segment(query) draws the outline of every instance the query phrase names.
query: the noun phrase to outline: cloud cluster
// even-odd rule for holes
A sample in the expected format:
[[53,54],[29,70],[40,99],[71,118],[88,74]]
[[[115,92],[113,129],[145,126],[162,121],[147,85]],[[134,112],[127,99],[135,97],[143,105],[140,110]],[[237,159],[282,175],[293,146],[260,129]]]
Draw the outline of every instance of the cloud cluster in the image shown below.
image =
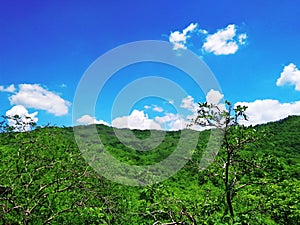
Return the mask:
[[[291,115],[300,115],[300,101],[298,101],[287,103],[282,103],[275,99],[263,99],[259,100],[255,100],[254,102],[238,102],[234,105],[244,105],[248,107],[246,113],[248,117],[248,121],[244,120],[240,121],[245,125],[256,125],[279,120]],[[300,72],[297,68],[295,64],[291,63],[289,65],[285,66],[276,83],[277,86],[282,86],[288,84],[295,85],[295,90],[300,91]]]
[[149,118],[148,114],[144,114],[146,113],[144,111],[140,111],[135,109],[132,112],[129,116],[125,116],[116,118],[112,121],[112,126],[118,128],[141,129],[140,130],[152,129],[155,130],[161,130],[162,128],[159,123],[158,123],[152,119]]
[[162,111],[163,113],[163,108],[159,106],[155,105],[154,104],[153,111],[161,113]]
[[[181,102],[180,107],[187,110],[187,115],[182,115],[178,113],[170,113],[166,110],[160,106],[154,104],[144,106],[144,110],[151,110],[160,113],[164,114],[160,116],[156,116],[153,118],[149,118],[149,115],[142,110],[134,109],[130,115],[118,117],[112,120],[111,124],[112,127],[121,128],[137,129],[142,130],[148,129],[159,130],[179,130],[186,129],[190,122],[189,120],[193,118],[197,115],[197,111],[198,105],[194,100],[193,96],[188,96],[180,100]],[[102,124],[110,126],[108,123],[102,120],[96,120],[96,118],[89,115],[84,115],[77,119],[77,123],[85,125],[92,124]],[[221,93],[215,90],[210,90],[207,94],[206,98],[209,102],[218,104],[223,97]],[[190,127],[193,129],[199,130],[200,128],[196,126]],[[173,101],[170,102],[174,103]]]
[[[174,50],[183,49],[187,49],[187,41],[193,36],[199,36],[200,33],[205,36],[204,44],[203,42],[202,46],[202,50],[205,52],[212,53],[216,55],[225,55],[234,54],[238,51],[239,47],[246,44],[247,37],[247,33],[238,33],[236,24],[230,24],[226,27],[218,30],[216,33],[210,34],[204,29],[200,29],[198,23],[191,23],[190,25],[181,31],[175,31],[170,33],[169,38],[169,42],[174,45]],[[198,42],[203,41],[202,39]]]
[[[191,125],[191,120],[195,119],[197,116],[198,107],[198,103],[196,103],[194,98],[192,96],[188,96],[184,98],[181,101],[180,107],[187,110],[188,114],[184,116],[182,115],[170,113],[166,113],[165,116],[161,117],[155,117],[155,120],[161,124],[166,124],[170,131],[171,130],[177,130],[186,129],[189,124],[190,129],[198,130],[202,130],[205,128],[195,125]],[[209,103],[215,104],[219,104],[222,99],[224,95],[219,92],[219,91],[211,89],[206,95],[206,101]]]
[[157,121],[163,127],[164,127],[169,130],[178,130],[185,129],[187,126],[187,121],[178,114],[168,113],[167,113],[163,116],[158,117],[160,116],[155,117],[155,121]]
[[[21,120],[26,123],[29,122],[30,118],[31,118],[33,122],[37,122],[38,120],[37,116],[38,112],[29,113],[27,108],[38,110],[44,110],[56,116],[60,116],[68,114],[68,109],[71,103],[67,101],[62,98],[57,94],[46,89],[38,84],[21,84],[16,87],[13,83],[7,87],[0,85],[0,92],[5,92],[9,93],[8,99],[13,107],[6,112],[6,116],[12,116],[19,115]],[[13,120],[9,120],[10,125],[15,125]],[[27,126],[26,129],[29,129],[29,126]]]
[[[150,119],[148,115],[144,111],[135,109],[129,116],[124,116],[115,118],[112,122],[111,126],[118,128],[124,128],[144,130],[148,129],[159,130],[178,130],[186,128],[187,122],[177,114],[167,113],[163,116],[157,116],[153,119]],[[84,125],[95,124],[103,124],[110,127],[110,124],[102,120],[97,120],[93,117],[88,115],[84,115],[76,120],[80,124]]]
[[[189,46],[188,41],[191,38],[201,34],[205,36],[202,46],[202,51],[215,54],[216,55],[224,55],[235,54],[239,48],[247,43],[247,34],[238,32],[238,27],[234,24],[230,24],[224,28],[218,30],[214,33],[210,34],[205,30],[201,29],[197,23],[191,23],[190,25],[181,31],[170,32],[169,40],[174,46],[174,50],[181,49],[185,49]],[[277,100],[271,99],[264,99],[262,100],[257,100],[253,102],[242,102],[236,103],[248,106],[247,114],[250,120],[242,122],[247,125],[254,125],[274,121],[284,118],[290,115],[300,115],[300,101],[288,103],[281,103]],[[295,64],[291,63],[284,67],[276,83],[277,86],[289,85],[294,86],[296,91],[300,91],[300,71]],[[196,115],[197,106],[192,96],[188,96],[182,100],[180,107],[186,109],[192,113],[184,119],[193,119]],[[224,96],[217,91],[212,90],[206,95],[206,100],[208,103],[219,104],[219,102]],[[170,114],[163,117],[157,117],[156,120],[161,123],[175,121],[179,120],[178,115]]]
[[96,120],[96,118],[89,115],[84,115],[82,116],[76,120],[79,124],[83,125],[98,124],[102,124],[108,126],[109,126],[109,123],[106,122],[102,120]]
[[50,91],[49,91],[37,84],[21,84],[20,83],[18,92],[14,93],[13,95],[9,97],[10,103],[13,105],[22,105],[27,108],[31,108],[40,110],[44,110],[56,116],[60,116],[64,115],[68,113],[68,108],[71,104],[71,103],[65,100],[58,95]]
[[207,36],[207,37],[203,45],[203,49],[207,52],[212,53],[216,55],[227,55],[236,53],[240,46],[246,44],[247,34],[243,33],[241,34],[237,34],[237,31],[236,26],[237,25],[231,24],[226,27],[226,28],[218,30],[216,33]]
[[[300,115],[300,101],[293,102],[289,103],[281,103],[277,100],[271,99],[265,99],[261,100],[256,100],[253,102],[237,102],[234,106],[241,105],[249,107],[246,112],[249,120],[241,120],[240,122],[246,126],[253,125],[261,124],[282,119],[290,115]],[[181,108],[184,108],[191,112],[181,123],[186,125],[188,124],[188,120],[194,119],[197,115],[197,105],[195,102],[193,97],[189,96],[182,99]],[[207,93],[206,98],[206,102],[213,104],[219,104],[219,106],[225,110],[225,105],[220,102],[223,98],[225,96],[218,91],[212,89]],[[159,122],[166,121],[174,121],[182,119],[177,115],[170,115],[165,117],[157,118],[155,119]],[[195,126],[191,129],[200,130],[204,130],[199,127]],[[182,127],[178,129],[185,128]]]
[[219,92],[219,91],[212,89],[207,93],[206,98],[207,103],[212,104],[217,104],[215,105],[219,104],[222,99],[223,99],[224,95]]
[[283,71],[278,79],[276,83],[277,86],[282,86],[287,84],[294,85],[296,91],[300,91],[300,71],[296,66],[295,64],[291,63],[289,65],[284,67]]
[[[289,103],[281,103],[277,100],[271,99],[265,99],[261,100],[257,100],[253,102],[237,102],[235,106],[239,105],[243,105],[248,106],[246,113],[249,119],[248,121],[244,120],[240,121],[245,125],[254,125],[261,124],[282,119],[290,115],[300,115],[300,101]],[[157,116],[153,119],[149,119],[142,111],[139,111],[139,117],[128,116],[136,122],[134,122],[136,129],[140,129],[139,125],[142,118],[150,121],[157,124],[157,129],[178,130],[185,129],[190,122],[189,121],[197,116],[197,109],[198,105],[192,96],[187,96],[181,100],[181,104],[180,107],[187,110],[189,114],[185,116],[177,114],[171,113],[167,113],[163,116]],[[213,104],[218,104],[225,109],[225,105],[220,102],[223,98],[225,96],[218,91],[212,89],[207,93],[206,98],[206,102]],[[203,130],[203,128],[198,126],[193,126],[190,128],[197,130]],[[123,117],[119,117],[121,123]],[[125,123],[123,127],[128,127]]]
[[5,88],[4,86],[0,85],[0,92],[7,92],[12,93],[16,91],[14,90],[16,90],[14,85],[12,83],[11,85]]
[[188,110],[192,112],[196,112],[197,110],[197,105],[198,107],[197,103],[194,102],[194,98],[191,96],[187,96],[187,97],[182,99],[180,107]]
[[163,108],[154,104],[150,106],[149,105],[145,105],[144,108],[144,109],[149,110],[150,109],[156,112],[160,112],[159,113],[163,112]]
[[252,125],[261,124],[282,119],[290,115],[300,115],[300,101],[298,101],[290,103],[281,103],[277,100],[269,99],[265,99],[263,100],[257,100],[253,102],[238,102],[234,105],[243,105],[248,106],[246,113],[248,117],[248,121],[242,120],[244,121],[240,121],[245,125]]
[[169,36],[169,42],[173,44],[174,46],[174,50],[182,49],[186,49],[187,47],[186,48],[187,39],[190,38],[191,33],[195,32],[197,29],[198,24],[196,23],[191,23],[189,26],[182,30],[182,32],[178,31],[171,32]]

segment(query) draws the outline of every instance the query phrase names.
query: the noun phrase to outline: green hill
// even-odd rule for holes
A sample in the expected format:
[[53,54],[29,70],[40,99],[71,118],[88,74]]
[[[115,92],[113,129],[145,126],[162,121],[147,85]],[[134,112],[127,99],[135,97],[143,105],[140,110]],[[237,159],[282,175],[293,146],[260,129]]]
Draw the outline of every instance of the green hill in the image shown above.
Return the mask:
[[[112,182],[94,171],[87,163],[83,157],[85,151],[80,151],[75,141],[72,128],[61,128],[48,126],[28,132],[1,132],[0,137],[0,224],[171,224],[231,224],[230,220],[224,213],[224,190],[219,166],[216,162],[203,171],[199,171],[199,163],[211,131],[200,132],[197,147],[191,160],[179,171],[175,175],[160,183],[146,186],[126,186]],[[277,122],[256,126],[257,131],[265,134],[259,141],[243,150],[240,155],[254,165],[239,164],[244,169],[252,167],[249,173],[242,172],[238,176],[241,189],[236,193],[234,204],[236,211],[235,224],[300,224],[300,117],[292,116]],[[178,145],[181,132],[142,131],[133,130],[134,138],[128,134],[132,132],[125,129],[116,131],[123,137],[116,136],[113,128],[102,125],[96,125],[98,134],[105,148],[115,158],[129,165],[148,166],[159,162],[171,155]],[[81,126],[76,128],[82,139],[88,140],[91,126]],[[86,148],[101,151],[92,140],[86,144]],[[147,137],[153,136],[152,143],[147,143]],[[177,155],[178,159],[185,156]],[[159,142],[162,136],[164,141]],[[123,171],[125,175],[129,171]]]

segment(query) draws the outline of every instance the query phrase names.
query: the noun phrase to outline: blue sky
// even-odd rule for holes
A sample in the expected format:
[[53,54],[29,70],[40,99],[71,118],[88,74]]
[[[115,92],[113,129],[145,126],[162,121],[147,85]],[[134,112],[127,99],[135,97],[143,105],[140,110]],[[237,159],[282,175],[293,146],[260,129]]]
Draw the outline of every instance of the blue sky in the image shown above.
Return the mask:
[[[281,1],[277,0],[253,1],[158,1],[103,1],[95,0],[61,1],[55,0],[37,1],[29,0],[25,1],[0,1],[0,114],[17,114],[31,115],[40,125],[47,124],[72,126],[72,105],[77,86],[85,71],[99,56],[120,45],[135,41],[148,40],[159,40],[171,42],[174,46],[174,52],[184,48],[190,50],[199,56],[210,68],[220,84],[224,98],[236,103],[242,103],[249,106],[248,114],[250,118],[250,123],[255,124],[276,120],[293,114],[300,115],[300,32],[299,28],[300,0]],[[103,123],[119,127],[144,128],[158,128],[179,129],[194,112],[195,102],[206,100],[204,93],[200,93],[193,83],[178,71],[158,65],[145,64],[123,69],[110,80],[106,91],[97,103],[95,115],[81,115],[77,123]],[[134,104],[130,110],[119,108],[116,114],[112,115],[111,111],[114,100],[121,89],[135,80],[147,76],[161,76],[180,84],[187,92],[187,96],[176,96],[172,99],[146,98]],[[179,113],[178,109],[187,110]]]

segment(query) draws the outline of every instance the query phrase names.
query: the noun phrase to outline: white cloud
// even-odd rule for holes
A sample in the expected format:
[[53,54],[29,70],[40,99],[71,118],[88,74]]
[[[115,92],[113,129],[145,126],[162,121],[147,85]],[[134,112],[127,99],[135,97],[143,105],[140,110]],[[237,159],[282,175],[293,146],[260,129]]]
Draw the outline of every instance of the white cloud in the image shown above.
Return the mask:
[[[193,97],[191,96],[187,96],[187,97],[182,99],[180,107],[188,110],[194,113],[197,113],[198,108],[198,104],[195,102]],[[206,95],[206,99],[207,103],[212,104],[219,104],[219,103],[222,99],[225,96],[218,91],[213,89],[211,89]]]
[[[245,125],[255,125],[275,121],[282,119],[290,115],[300,115],[300,101],[289,103],[281,103],[277,100],[269,99],[262,100],[257,100],[253,102],[236,102],[235,106],[239,105],[243,105],[248,106],[246,113],[248,117],[248,121],[243,120],[239,121]],[[191,121],[197,117],[197,112],[198,106],[195,102],[193,97],[189,96],[182,99],[181,107],[188,110],[192,113],[184,117],[182,124],[184,124],[181,129],[186,128],[186,124],[190,124],[184,121]],[[217,104],[222,109],[226,110],[225,105],[218,102],[225,96],[218,91],[212,89],[208,92],[206,96],[206,100],[208,103]],[[183,118],[182,116],[171,114],[164,117],[154,118],[160,123],[167,122],[170,124],[171,121],[177,121]],[[198,130],[203,130],[203,127],[196,126],[192,126],[191,129]]]
[[215,33],[207,36],[206,40],[202,47],[206,52],[214,53],[216,55],[225,55],[232,54],[236,53],[239,48],[240,45],[244,45],[246,42],[247,35],[245,33],[237,35],[237,30],[235,24],[231,24],[226,27],[227,28],[221,29]]
[[275,121],[282,119],[290,115],[300,115],[300,101],[298,101],[291,103],[281,103],[277,100],[270,99],[267,99],[263,100],[257,100],[253,102],[239,102],[234,105],[244,105],[249,107],[246,111],[246,115],[248,116],[249,121],[241,121],[243,124],[248,125],[253,125]]
[[196,23],[191,23],[189,26],[182,30],[182,32],[178,31],[171,32],[169,38],[170,44],[171,42],[174,46],[174,50],[182,49],[186,49],[187,47],[186,48],[187,39],[191,37],[190,36],[191,33],[196,31],[198,24]]
[[[190,111],[192,113],[188,115],[185,117],[184,127],[185,129],[187,125],[191,125],[189,127],[194,130],[198,130],[199,131],[204,130],[209,128],[207,126],[207,128],[196,125],[191,124],[191,121],[195,120],[197,118],[198,114],[199,105],[195,102],[193,97],[192,96],[188,96],[185,98],[183,98],[180,107],[183,108],[184,108]],[[224,96],[224,95],[220,93],[220,92],[213,89],[212,89],[207,93],[206,98],[207,103],[211,104],[215,104],[218,105],[221,110],[225,110],[225,105],[221,103],[220,102]]]
[[[177,130],[186,129],[192,119],[195,119],[197,115],[198,105],[194,100],[193,96],[187,96],[181,100],[181,104],[180,107],[189,111],[189,115],[185,115],[170,113],[164,113],[164,116],[157,116],[153,119],[149,119],[148,115],[141,111],[135,110],[128,116],[118,117],[112,121],[112,126],[117,128],[144,129],[155,129],[159,130],[163,129],[170,130]],[[213,103],[218,104],[223,97],[223,95],[218,91],[212,89],[207,94],[206,98],[209,103]],[[156,105],[147,105],[143,107],[146,109],[152,109],[152,110],[160,113],[164,111],[163,108]],[[195,125],[190,127],[191,129],[198,130],[202,130],[205,128]],[[170,100],[170,104],[175,102],[172,100]]]
[[[157,116],[153,119],[149,119],[148,115],[141,111],[135,110],[128,116],[118,117],[112,121],[112,126],[119,128],[142,129],[155,129],[159,130],[163,129],[170,130],[177,130],[186,129],[190,123],[189,121],[197,116],[198,104],[194,100],[193,96],[187,96],[181,100],[181,104],[180,107],[189,111],[189,115],[185,115],[170,113],[165,112],[163,116]],[[217,91],[212,89],[208,93],[206,97],[208,102],[218,104],[223,97],[221,93]],[[153,109],[151,110],[161,113],[164,109],[154,104],[150,106],[148,105],[144,106],[145,109]],[[189,128],[197,130],[203,130],[204,128],[196,125]],[[173,100],[170,100],[173,105]]]
[[36,112],[29,114],[27,109],[24,106],[20,105],[15,105],[17,106],[13,106],[11,109],[6,112],[6,116],[11,117],[18,115],[20,118],[21,122],[22,122],[26,123],[23,125],[20,125],[16,124],[16,121],[12,119],[8,119],[8,122],[10,126],[12,126],[16,127],[16,130],[21,131],[26,131],[30,130],[30,125],[27,125],[25,124],[31,122],[35,122],[35,124],[38,120],[37,116],[38,112]]
[[147,105],[144,106],[144,109],[149,110],[150,109],[156,112],[159,112],[160,113],[164,111],[165,110],[161,107],[157,105],[153,104],[151,106]]
[[169,130],[178,130],[185,129],[187,126],[187,122],[185,119],[181,118],[181,116],[177,114],[170,113],[166,113],[165,116],[158,117],[155,117],[155,121],[156,121],[162,125],[164,125],[165,128]]
[[[196,130],[201,131],[199,130],[204,130],[205,128],[195,125],[192,123],[190,122],[196,119],[198,115],[197,113],[198,109],[198,104],[195,102],[193,97],[191,96],[187,96],[187,97],[182,99],[180,107],[188,110],[192,113],[188,115],[181,121],[182,126],[181,129],[187,128],[188,124],[190,129]],[[174,126],[178,125],[178,121],[175,121],[173,125]]]
[[185,120],[181,118],[177,119],[172,121],[168,124],[169,128],[170,131],[174,131],[179,130],[186,129],[188,125],[188,122]]
[[195,30],[197,27],[197,23],[191,23],[189,26],[184,29],[183,29],[182,33],[185,35],[186,35],[190,32],[196,31]]
[[207,103],[212,104],[218,104],[224,96],[223,94],[222,94],[218,91],[212,89],[207,93],[206,98]]
[[0,91],[3,92],[7,92],[11,93],[15,92],[15,88],[13,84],[12,84],[6,88],[4,86],[0,86]]
[[59,116],[64,115],[68,113],[68,107],[69,107],[71,103],[65,100],[58,95],[45,89],[39,85],[37,84],[20,84],[19,87],[19,91],[13,95],[9,97],[10,102],[11,104],[22,105],[26,107],[31,108],[42,110],[46,110],[48,112],[57,116]]
[[238,36],[238,41],[241,45],[245,45],[246,43],[247,38],[247,34],[245,33],[243,33]]
[[118,128],[122,128],[137,129],[142,130],[149,129],[160,130],[162,129],[160,125],[155,121],[153,119],[149,119],[148,115],[143,112],[145,111],[133,110],[131,114],[129,116],[125,116],[116,118],[112,121],[112,126]]
[[123,128],[136,129],[143,130],[147,129],[164,130],[178,130],[186,128],[187,124],[187,122],[177,114],[169,113],[167,113],[163,116],[157,116],[153,119],[149,119],[148,115],[146,114],[142,111],[137,110],[133,110],[133,112],[128,116],[119,117],[113,120],[112,122],[112,126],[118,128]]
[[162,127],[165,127],[166,130],[174,131],[177,130],[187,129],[188,125],[190,129],[201,131],[199,130],[204,130],[202,127],[194,125],[191,125],[190,119],[194,118],[196,114],[186,116],[186,118],[178,114],[168,113],[166,113],[165,116],[157,117],[159,116],[155,117],[155,119],[156,121],[161,124]]
[[283,71],[278,79],[276,83],[277,86],[282,86],[286,84],[295,85],[295,90],[300,91],[300,71],[296,66],[295,64],[291,63],[289,65],[284,67]]
[[[208,104],[212,104],[218,106],[218,109],[222,111],[226,111],[226,107],[224,103],[220,103],[221,100],[223,99],[224,95],[220,93],[220,92],[213,89],[212,89],[207,93],[206,98],[206,100]],[[218,110],[217,109],[213,110],[213,111],[217,112]]]
[[175,50],[182,49],[186,49],[186,45],[185,47],[186,41],[186,36],[178,31],[174,31],[176,32],[172,32],[169,37],[169,41],[174,45],[173,49]]
[[89,115],[84,115],[82,116],[76,120],[79,124],[85,125],[96,124],[102,124],[107,126],[111,126],[108,123],[102,120],[96,120],[95,117],[93,117]]
[[163,112],[163,108],[159,106],[155,105],[153,105],[153,109],[152,110],[156,112]]
[[199,29],[198,32],[204,35],[208,35],[208,31],[204,29]]
[[185,98],[183,98],[181,103],[180,107],[188,110],[192,112],[196,112],[197,110],[198,104],[194,102],[194,98],[192,96],[188,96]]
[[166,113],[165,116],[162,116],[158,117],[160,116],[155,117],[155,120],[159,123],[161,124],[168,123],[168,122],[176,120],[180,118],[178,114],[168,113]]

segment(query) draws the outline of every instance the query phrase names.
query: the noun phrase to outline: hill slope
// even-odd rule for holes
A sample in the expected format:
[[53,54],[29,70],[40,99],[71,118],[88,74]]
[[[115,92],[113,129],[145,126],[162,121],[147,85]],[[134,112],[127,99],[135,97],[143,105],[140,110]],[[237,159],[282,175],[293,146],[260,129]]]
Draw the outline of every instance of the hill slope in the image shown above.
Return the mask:
[[[204,171],[198,171],[198,162],[209,136],[209,131],[201,132],[197,148],[191,160],[176,174],[163,182],[150,186],[140,187],[124,186],[111,182],[95,172],[85,161],[75,142],[72,128],[45,127],[29,132],[22,133],[12,132],[0,134],[0,206],[0,224],[14,224],[18,223],[29,224],[161,224],[225,224],[230,222],[223,215],[224,208],[223,201],[224,195],[222,179],[218,176],[218,165],[214,164]],[[277,122],[256,127],[259,132],[267,131],[267,135],[253,148],[245,149],[243,153],[246,158],[258,163],[263,166],[241,176],[240,181],[244,188],[237,193],[234,205],[237,210],[236,224],[297,224],[300,219],[300,181],[300,117],[293,116]],[[167,132],[162,142],[151,151],[147,151],[149,145],[142,141],[151,135],[151,131],[133,131],[136,138],[132,140],[128,134],[130,130],[122,130],[125,139],[121,142],[116,136],[112,128],[97,124],[97,130],[102,142],[111,155],[123,162],[132,165],[149,165],[159,162],[171,154],[177,146],[181,132]],[[88,138],[88,132],[82,132],[82,138]],[[163,133],[157,132],[156,138],[160,137]],[[79,127],[84,130],[89,127]],[[94,147],[92,142],[89,147]]]

